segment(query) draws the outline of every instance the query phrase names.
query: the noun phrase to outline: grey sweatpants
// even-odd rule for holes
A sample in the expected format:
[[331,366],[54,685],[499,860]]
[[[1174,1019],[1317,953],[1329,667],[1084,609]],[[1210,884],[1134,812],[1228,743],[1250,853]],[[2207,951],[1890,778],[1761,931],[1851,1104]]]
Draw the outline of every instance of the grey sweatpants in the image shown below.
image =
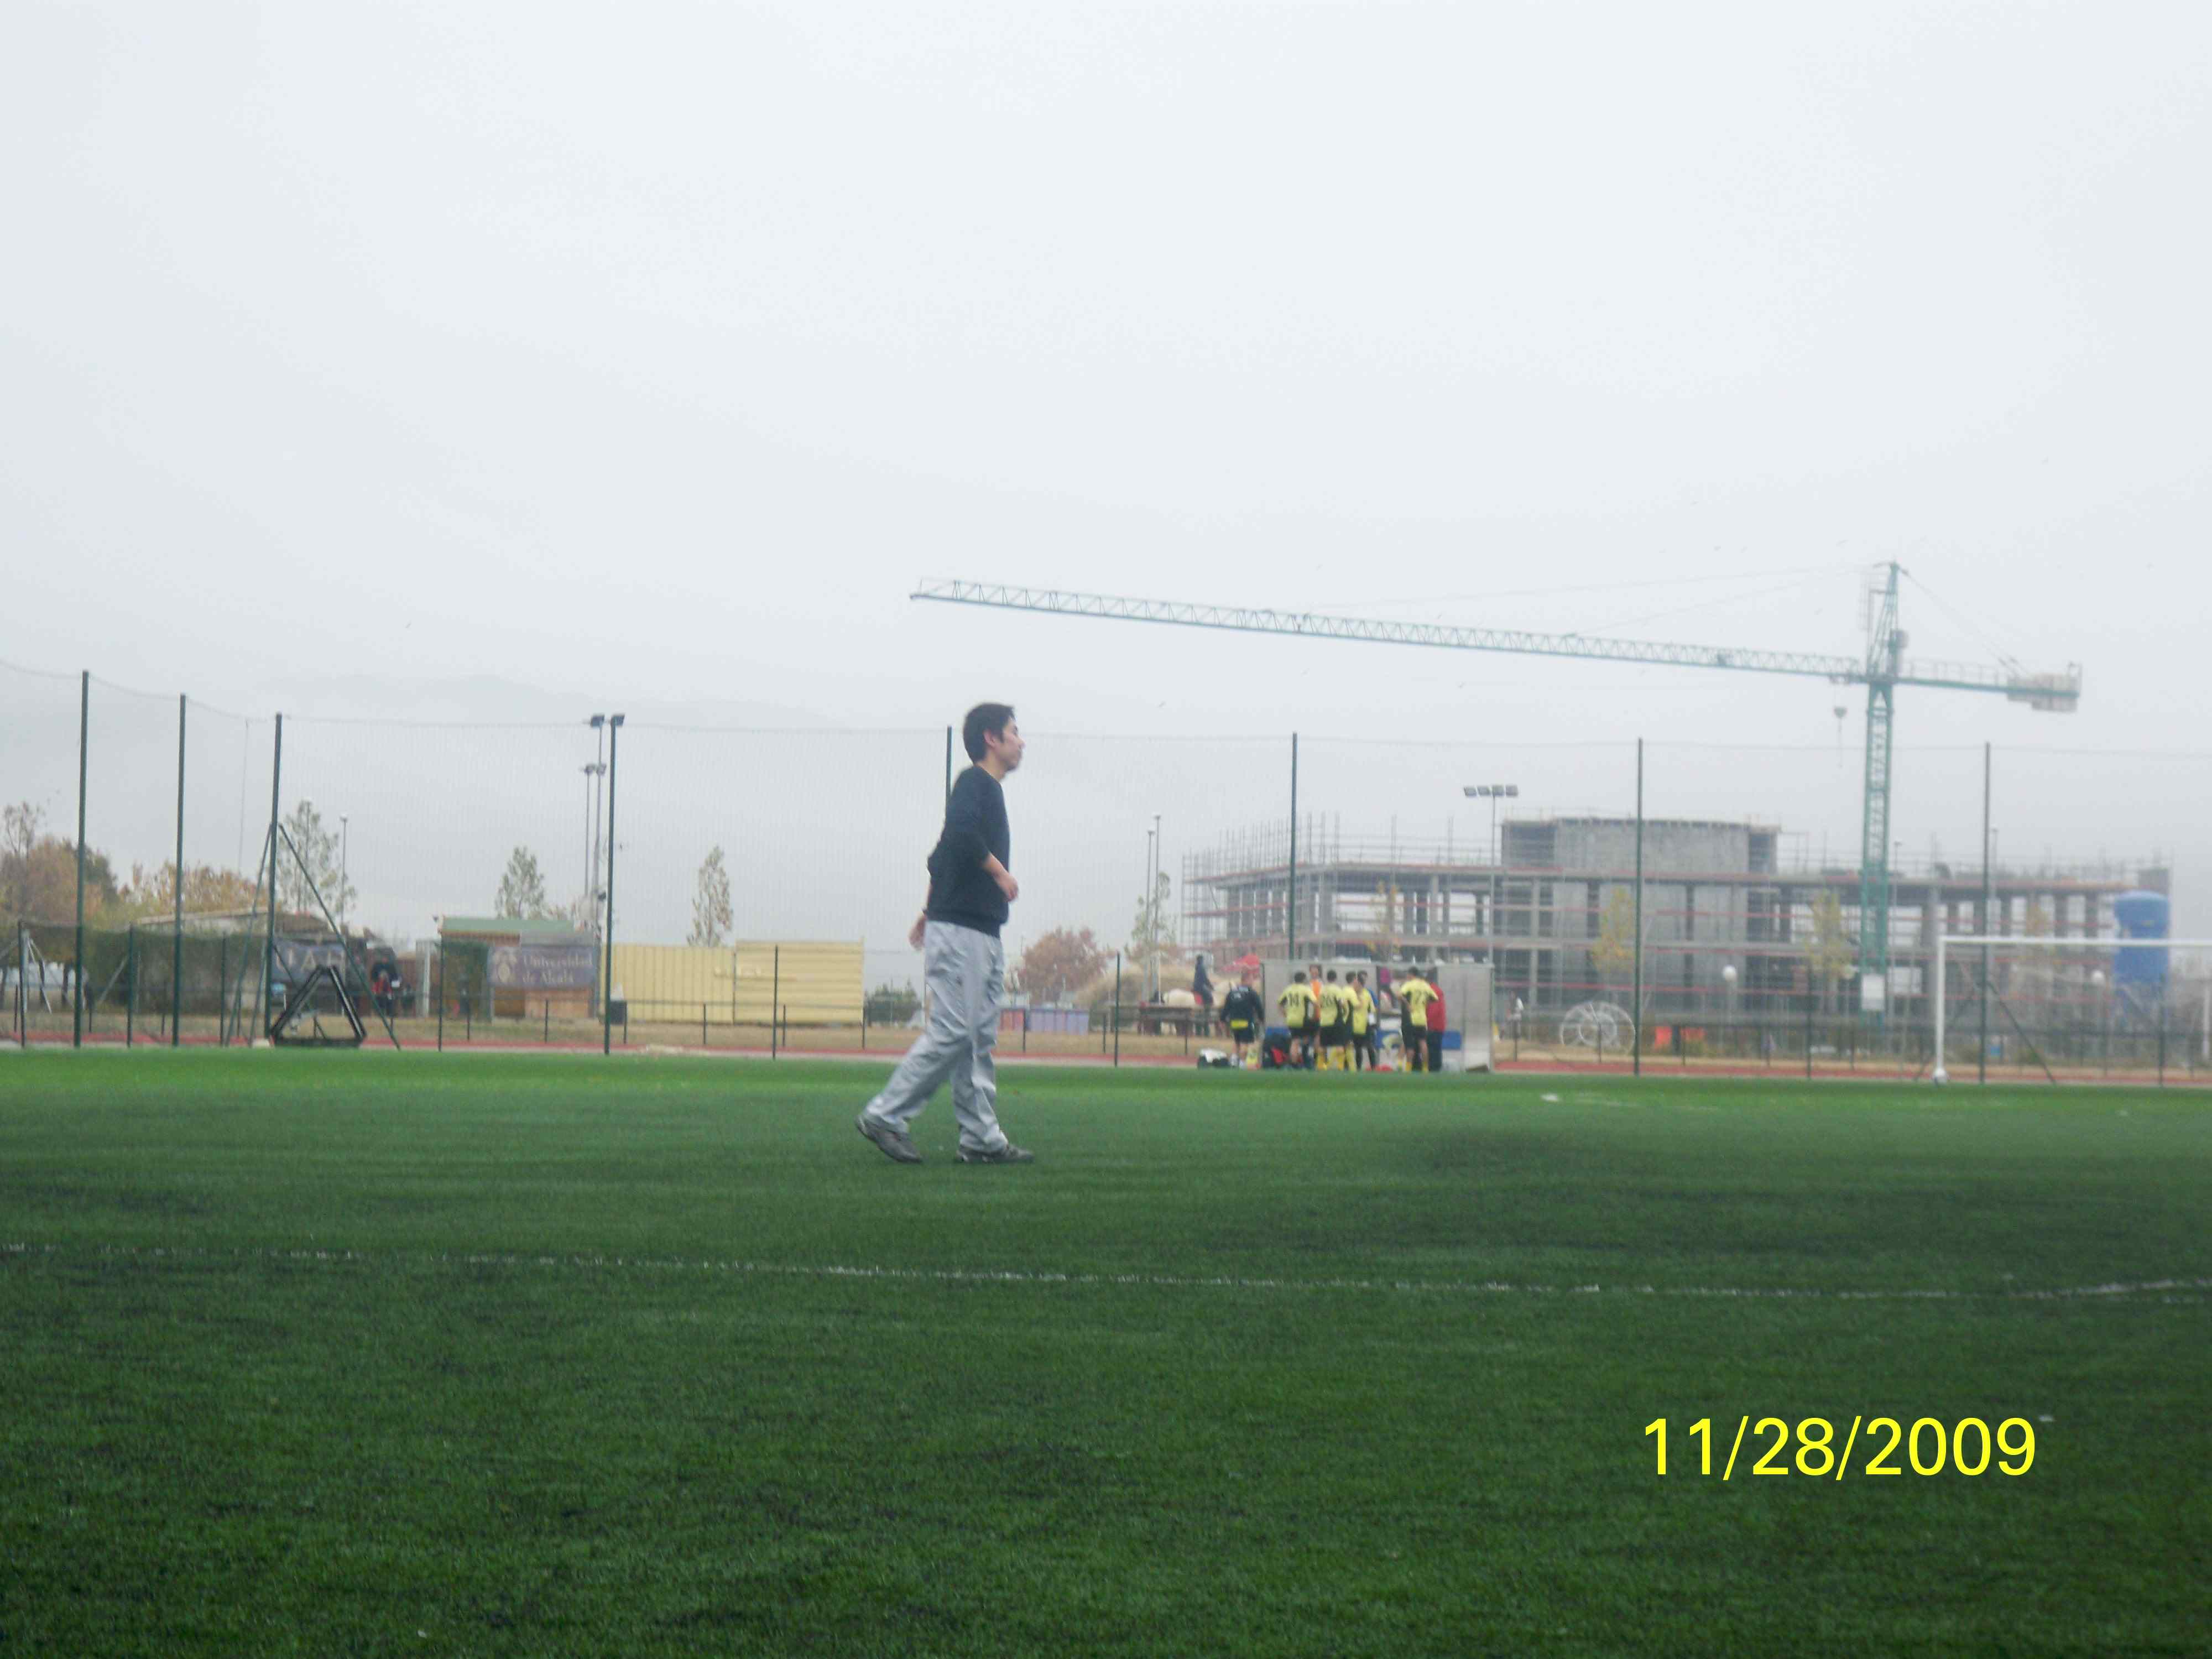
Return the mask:
[[926,924],[923,951],[930,1007],[928,1024],[881,1092],[867,1103],[866,1113],[907,1132],[939,1085],[950,1077],[961,1146],[974,1150],[996,1150],[1007,1141],[995,1118],[995,1043],[1004,986],[1004,952],[1001,939],[958,925],[932,921]]

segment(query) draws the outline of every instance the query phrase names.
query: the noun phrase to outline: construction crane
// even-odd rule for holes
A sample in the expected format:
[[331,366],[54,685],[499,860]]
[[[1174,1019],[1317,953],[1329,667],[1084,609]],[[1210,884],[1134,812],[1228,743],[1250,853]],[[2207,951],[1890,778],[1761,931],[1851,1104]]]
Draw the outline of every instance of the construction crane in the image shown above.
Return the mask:
[[1338,617],[1257,608],[1103,596],[1003,584],[926,580],[911,597],[919,600],[1250,633],[1811,677],[1868,689],[1860,902],[1859,969],[1887,987],[1889,960],[1891,757],[1896,690],[1902,686],[1995,693],[2043,711],[2073,712],[2082,689],[2079,664],[2058,672],[2029,672],[2009,662],[1993,667],[1905,658],[1907,636],[1898,623],[1899,565],[1892,561],[1868,591],[1866,651],[1863,659],[1803,653],[1612,640],[1589,636]]

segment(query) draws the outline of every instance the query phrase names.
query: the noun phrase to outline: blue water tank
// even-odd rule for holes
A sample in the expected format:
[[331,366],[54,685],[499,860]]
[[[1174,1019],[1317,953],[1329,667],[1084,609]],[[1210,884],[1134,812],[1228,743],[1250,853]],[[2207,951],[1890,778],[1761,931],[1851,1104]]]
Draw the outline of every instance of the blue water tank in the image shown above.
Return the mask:
[[[2170,936],[2171,902],[2166,895],[2138,889],[2118,895],[2112,901],[2113,914],[2121,937],[2130,939],[2165,939]],[[2117,987],[2162,987],[2166,981],[2170,952],[2165,950],[2132,949],[2115,951],[2114,978]]]

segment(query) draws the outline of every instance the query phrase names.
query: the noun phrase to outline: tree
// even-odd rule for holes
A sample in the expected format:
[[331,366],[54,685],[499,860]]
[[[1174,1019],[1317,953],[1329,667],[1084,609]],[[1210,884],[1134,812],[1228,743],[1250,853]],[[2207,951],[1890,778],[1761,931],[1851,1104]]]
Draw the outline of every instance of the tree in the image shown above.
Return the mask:
[[730,884],[722,849],[718,844],[710,850],[696,873],[692,924],[686,943],[696,946],[720,946],[734,924]]
[[1110,955],[1101,947],[1090,927],[1078,931],[1063,927],[1051,930],[1026,947],[1013,976],[1012,988],[1040,1005],[1065,1004],[1079,991],[1092,983],[1110,963]]
[[1808,969],[1824,1009],[1832,1006],[1833,988],[1847,976],[1856,954],[1855,944],[1846,929],[1841,902],[1833,891],[1823,891],[1811,907],[1811,937],[1805,953]]
[[[77,863],[75,843],[43,832],[44,811],[29,802],[21,802],[0,812],[0,906],[11,919],[55,923],[74,921],[76,908]],[[110,860],[100,852],[88,848],[85,858],[85,913],[88,921],[115,908],[122,896]]]
[[511,853],[495,900],[495,915],[528,920],[547,919],[553,914],[547,899],[543,875],[535,855],[527,847],[518,845]]
[[1616,886],[1610,890],[1601,912],[1599,939],[1591,951],[1593,962],[1609,981],[1632,976],[1636,952],[1634,900],[1630,888]]
[[289,848],[280,840],[277,854],[277,905],[281,911],[318,915],[317,894],[333,918],[347,913],[356,894],[340,870],[339,836],[326,829],[313,803],[303,798],[281,825],[289,841]]
[[[183,908],[187,915],[249,913],[258,906],[260,896],[259,880],[236,871],[205,865],[186,866]],[[174,914],[175,866],[167,861],[149,874],[142,866],[134,865],[130,883],[121,905],[131,915],[156,920]]]
[[1155,953],[1169,961],[1181,960],[1181,951],[1172,923],[1168,920],[1171,879],[1165,872],[1160,872],[1150,897],[1139,896],[1134,916],[1127,955],[1139,964],[1151,960]]
[[0,899],[12,916],[32,915],[30,887],[32,856],[42,839],[45,815],[43,809],[28,800],[7,806],[0,817]]

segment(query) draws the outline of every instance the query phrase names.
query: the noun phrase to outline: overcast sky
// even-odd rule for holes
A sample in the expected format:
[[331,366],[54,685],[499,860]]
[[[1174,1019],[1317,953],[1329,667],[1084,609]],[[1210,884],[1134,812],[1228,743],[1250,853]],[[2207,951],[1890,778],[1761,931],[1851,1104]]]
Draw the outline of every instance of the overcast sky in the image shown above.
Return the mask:
[[[1978,744],[2093,751],[2011,764],[2013,845],[2179,860],[2184,919],[2212,879],[2206,636],[2212,386],[2212,8],[2192,4],[1139,4],[135,5],[15,0],[0,28],[0,155],[9,254],[0,264],[0,659],[202,696],[244,712],[571,714],[624,706],[770,724],[937,727],[984,695],[1019,704],[1038,774],[1094,753],[1052,735],[1206,732],[1452,737],[1473,745],[1664,741],[1796,746],[1751,803],[1720,765],[1675,774],[1682,816],[1768,811],[1808,833],[1850,834],[1863,696],[1809,680],[1249,639],[913,604],[921,575],[1854,654],[1864,565],[1900,560],[1913,653],[2086,671],[2082,711],[2063,718],[1965,693],[1902,693],[1897,835],[1913,848],[1971,827],[1949,769],[1978,769]],[[1354,768],[1323,811],[1446,823],[1453,793],[1364,787]],[[1083,826],[1140,865],[1148,788],[1133,775]],[[1590,780],[1547,772],[1547,805],[1620,805],[1616,750]],[[1266,811],[1185,809],[1173,854]]]

